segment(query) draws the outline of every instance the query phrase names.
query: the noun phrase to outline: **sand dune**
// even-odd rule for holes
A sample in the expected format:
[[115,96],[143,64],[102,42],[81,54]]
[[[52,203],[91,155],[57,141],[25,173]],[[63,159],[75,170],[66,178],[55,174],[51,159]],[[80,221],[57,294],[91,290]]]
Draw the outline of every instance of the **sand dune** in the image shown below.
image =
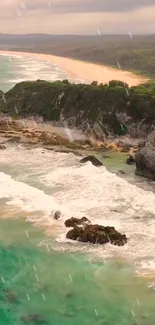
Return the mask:
[[31,57],[35,57],[44,60],[49,60],[56,64],[58,64],[62,70],[66,72],[67,73],[69,78],[73,79],[77,79],[87,82],[85,83],[89,83],[95,80],[99,82],[100,83],[107,83],[111,80],[119,80],[125,82],[130,86],[135,86],[141,83],[148,81],[148,79],[136,75],[128,71],[124,71],[120,69],[115,69],[110,67],[92,63],[89,63],[77,60],[50,55],[34,53],[21,52],[9,51],[0,51],[0,55],[19,55]]

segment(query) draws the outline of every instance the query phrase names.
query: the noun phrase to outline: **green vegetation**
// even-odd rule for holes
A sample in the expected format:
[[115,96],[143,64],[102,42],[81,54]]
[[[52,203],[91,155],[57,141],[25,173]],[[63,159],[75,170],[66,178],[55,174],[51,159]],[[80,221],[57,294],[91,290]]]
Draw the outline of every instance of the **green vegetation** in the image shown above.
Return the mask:
[[71,84],[68,80],[51,82],[40,80],[33,82],[29,81],[19,83],[5,94],[6,103],[1,97],[0,104],[0,109],[2,113],[11,115],[15,117],[42,116],[45,121],[58,121],[63,123],[63,120],[67,121],[68,125],[87,130],[89,126],[92,130],[97,124],[105,135],[111,134],[120,135],[126,134],[127,132],[131,133],[131,126],[133,125],[134,132],[138,127],[140,122],[141,125],[140,130],[144,129],[148,134],[155,121],[155,81],[149,82],[145,84],[130,88],[122,82],[113,80],[108,84],[98,84],[94,81],[91,85],[85,84]]
[[[29,52],[51,54],[64,57],[67,57],[80,60],[107,65],[118,68],[118,62],[121,69],[132,71],[136,73],[155,78],[155,49],[154,45],[155,41],[155,35],[135,35],[131,38],[128,34],[124,35],[113,35],[91,36],[58,36],[46,35],[38,38],[36,43],[36,35],[33,39],[27,35],[27,37],[21,35],[19,39],[11,35],[10,38],[5,37],[6,49],[8,49],[8,43],[10,50],[21,51],[25,51]],[[5,49],[4,38],[0,39],[0,46],[3,50]]]

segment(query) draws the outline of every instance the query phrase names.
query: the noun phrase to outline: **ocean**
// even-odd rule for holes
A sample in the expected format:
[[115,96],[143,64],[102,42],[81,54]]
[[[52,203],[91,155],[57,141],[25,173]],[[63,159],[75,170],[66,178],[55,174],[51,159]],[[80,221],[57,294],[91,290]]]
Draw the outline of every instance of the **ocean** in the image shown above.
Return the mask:
[[17,83],[26,80],[37,80],[37,79],[53,81],[56,80],[63,80],[67,79],[76,83],[81,81],[78,79],[72,79],[67,76],[66,72],[62,70],[59,66],[50,60],[43,61],[39,56],[34,57],[30,56],[26,57],[21,54],[17,55],[15,54],[9,55],[10,54],[4,55],[0,54],[0,72],[1,76],[0,85],[0,90],[7,91],[11,88]]
[[[115,169],[125,168],[123,161],[113,157],[107,159],[101,158],[106,165],[98,169],[89,163],[83,165],[79,163],[80,157],[70,154],[49,151],[41,148],[26,148],[21,145],[9,145],[6,150],[0,151],[0,279],[0,325],[42,324],[53,325],[94,325],[155,325],[155,253],[155,195],[152,187],[147,187],[145,181],[140,182],[145,185],[139,186],[138,178],[134,178],[132,166],[129,172],[129,177],[123,178],[114,173]],[[71,216],[78,217],[86,216],[94,223],[113,226],[119,231],[126,234],[129,242],[123,247],[116,247],[109,244],[104,246],[83,244],[70,241],[65,238],[66,232],[64,221]],[[16,57],[9,59],[4,56],[0,58],[1,83],[0,88],[5,91],[11,87],[20,80],[33,78],[53,80],[58,78],[67,79],[61,70],[50,63],[45,63],[46,68],[44,71],[44,63],[30,58]],[[62,213],[62,218],[58,221],[53,220],[53,213],[59,209]],[[34,73],[34,69],[38,66],[38,70]]]

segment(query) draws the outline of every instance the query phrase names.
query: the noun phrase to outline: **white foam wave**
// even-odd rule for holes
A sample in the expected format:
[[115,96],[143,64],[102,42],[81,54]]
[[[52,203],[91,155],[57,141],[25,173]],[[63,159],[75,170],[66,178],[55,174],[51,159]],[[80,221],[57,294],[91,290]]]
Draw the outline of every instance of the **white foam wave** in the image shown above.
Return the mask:
[[37,211],[41,210],[42,211],[50,212],[53,208],[58,209],[60,206],[53,200],[52,196],[45,195],[43,191],[40,190],[28,185],[21,182],[16,181],[10,176],[1,172],[0,173],[0,198],[4,198],[8,199],[7,204],[10,204],[21,207],[24,210],[28,212]]
[[[64,216],[62,220],[58,223],[58,246],[61,250],[65,247],[72,250],[81,249],[85,249],[104,258],[118,255],[125,258],[134,263],[138,271],[145,272],[145,268],[149,272],[155,272],[155,258],[154,254],[155,248],[155,195],[151,192],[145,191],[134,185],[130,184],[125,180],[107,171],[105,167],[97,168],[89,163],[81,166],[78,158],[71,154],[65,154],[47,151],[42,154],[42,149],[29,150],[23,149],[17,150],[11,148],[1,153],[1,163],[6,164],[10,166],[14,165],[14,169],[18,170],[18,181],[3,173],[0,173],[0,198],[6,197],[8,200],[8,204],[12,204],[30,212],[39,210],[44,211],[44,218],[50,226],[52,223],[49,214],[51,210],[61,210]],[[64,219],[71,216],[75,216],[79,217],[84,216],[88,217],[93,223],[97,223],[105,225],[114,225],[118,231],[126,234],[128,238],[128,243],[122,247],[116,247],[109,244],[103,247],[99,246],[72,244],[65,240],[66,229],[64,227]],[[24,183],[28,182],[30,177],[35,182],[38,187],[44,189],[44,191]],[[49,195],[45,194],[46,190]],[[26,172],[29,177],[26,177]]]

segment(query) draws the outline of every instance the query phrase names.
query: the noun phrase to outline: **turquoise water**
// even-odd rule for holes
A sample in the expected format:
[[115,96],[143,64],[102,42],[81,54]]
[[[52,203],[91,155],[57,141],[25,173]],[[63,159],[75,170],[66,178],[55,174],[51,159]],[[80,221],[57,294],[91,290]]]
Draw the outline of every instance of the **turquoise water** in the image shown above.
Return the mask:
[[37,80],[37,79],[53,81],[56,80],[61,80],[68,79],[76,83],[80,82],[79,79],[70,78],[59,66],[50,60],[44,60],[40,59],[39,55],[34,57],[28,56],[21,55],[23,54],[15,55],[14,53],[10,55],[0,55],[0,90],[5,92],[12,88],[16,83],[26,80]]
[[20,55],[13,55],[15,54],[11,55],[12,56],[6,55],[7,56],[0,55],[0,90],[2,90],[5,92],[12,88],[15,84],[24,80],[35,80],[40,79],[47,80],[51,81],[60,79],[62,80],[67,78],[67,77],[66,73],[59,68],[59,66],[50,61],[44,61],[38,58],[26,57],[25,58],[22,54]]
[[[24,221],[14,220],[0,220],[0,227],[0,324],[15,325],[24,324],[23,320],[30,315],[38,315],[38,321],[26,322],[30,324],[79,325],[92,324],[115,325],[132,325],[136,324],[143,325],[153,325],[155,320],[155,312],[154,308],[155,300],[155,294],[146,287],[146,283],[139,278],[135,277],[132,268],[122,262],[104,262],[99,260],[95,260],[90,263],[90,256],[86,254],[53,251],[49,246],[48,251],[46,247],[41,248],[37,246],[41,240],[45,239],[45,235],[30,224]],[[24,234],[26,229],[29,238]],[[9,301],[11,295],[13,301]]]

